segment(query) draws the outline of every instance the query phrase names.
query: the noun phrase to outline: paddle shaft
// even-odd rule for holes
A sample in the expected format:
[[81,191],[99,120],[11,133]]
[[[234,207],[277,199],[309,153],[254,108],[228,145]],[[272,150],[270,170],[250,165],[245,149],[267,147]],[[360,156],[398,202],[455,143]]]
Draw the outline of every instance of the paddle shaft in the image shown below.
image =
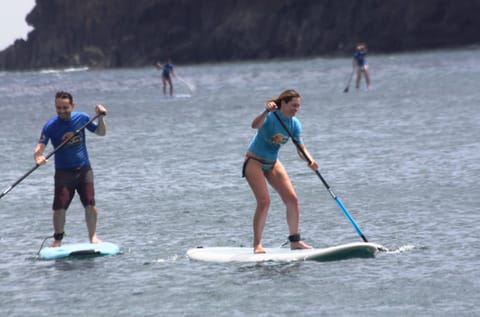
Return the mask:
[[[100,113],[91,119],[85,124],[75,131],[73,135],[66,139],[58,146],[51,152],[47,155],[46,154],[45,159],[49,158],[59,150],[65,146],[68,142],[76,136],[92,122],[102,115],[107,115],[104,113]],[[37,169],[40,165],[41,164],[37,164],[34,166],[27,172],[3,192],[0,195],[0,199],[13,189],[16,186],[26,178]]]
[[355,68],[356,67],[352,67],[352,71],[349,77],[346,88],[345,87],[344,91],[346,94],[349,90],[349,87],[354,74]]
[[[315,172],[322,182],[336,203],[342,211],[345,216],[350,222],[353,226],[364,242],[369,242],[366,238],[361,229],[356,222],[342,202],[339,197],[337,197],[326,181],[317,169]],[[287,132],[290,137],[297,148],[309,164],[309,166],[312,162],[311,160],[299,143],[293,136],[291,132],[275,111],[273,113],[282,126]]]
[[190,93],[194,94],[193,93],[193,89],[191,85],[192,84],[190,84],[180,77],[181,76],[176,75],[177,79],[178,79],[187,86],[190,91]]

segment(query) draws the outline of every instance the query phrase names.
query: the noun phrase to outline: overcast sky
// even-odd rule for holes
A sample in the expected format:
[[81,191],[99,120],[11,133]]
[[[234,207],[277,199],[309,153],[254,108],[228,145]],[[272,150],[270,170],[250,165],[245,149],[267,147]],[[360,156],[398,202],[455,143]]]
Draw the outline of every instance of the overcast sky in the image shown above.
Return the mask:
[[15,39],[21,38],[26,39],[28,32],[32,30],[32,28],[26,24],[25,19],[26,15],[31,11],[35,4],[35,0],[0,0],[0,51],[14,43]]

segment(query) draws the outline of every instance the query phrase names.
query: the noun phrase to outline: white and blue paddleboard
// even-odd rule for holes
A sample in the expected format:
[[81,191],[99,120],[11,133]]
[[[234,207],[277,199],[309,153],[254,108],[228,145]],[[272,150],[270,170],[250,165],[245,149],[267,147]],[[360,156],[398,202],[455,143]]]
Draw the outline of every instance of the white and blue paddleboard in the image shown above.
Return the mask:
[[39,253],[39,258],[44,259],[57,259],[69,257],[80,256],[93,256],[112,255],[120,253],[121,251],[119,246],[115,244],[107,242],[102,242],[100,243],[85,243],[63,244],[59,247],[46,247],[41,249]]
[[172,96],[168,95],[164,95],[160,96],[160,99],[180,99],[191,98],[192,96],[188,94],[176,94]]
[[253,254],[253,247],[200,247],[189,249],[186,254],[190,259],[202,261],[222,263],[233,262],[264,262],[268,261],[279,262],[287,262],[313,260],[314,261],[335,261],[356,258],[373,258],[381,250],[385,248],[380,245],[372,243],[357,242],[324,248],[305,249],[297,250],[291,250],[287,248],[265,248],[266,253],[262,254]]

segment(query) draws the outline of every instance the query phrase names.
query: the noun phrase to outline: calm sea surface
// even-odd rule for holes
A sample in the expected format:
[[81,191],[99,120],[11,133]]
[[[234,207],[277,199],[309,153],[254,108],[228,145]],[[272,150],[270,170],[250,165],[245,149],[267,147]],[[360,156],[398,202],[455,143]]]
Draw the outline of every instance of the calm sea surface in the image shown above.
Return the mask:
[[[352,66],[349,58],[320,58],[304,60],[232,63],[176,67],[182,80],[175,80],[177,98],[161,98],[160,73],[152,68],[112,70],[56,70],[33,72],[0,73],[0,191],[6,189],[33,166],[33,151],[44,122],[54,114],[53,94],[60,89],[73,92],[77,109],[94,115],[94,104],[101,103],[107,107],[108,136],[86,135],[95,175],[100,238],[120,245],[124,253],[118,256],[41,262],[35,257],[43,239],[52,234],[53,160],[41,167],[0,200],[0,316],[396,316],[480,316],[480,284],[480,212],[480,49],[472,49],[391,55],[371,55],[369,59],[373,89],[343,92]],[[298,116],[303,125],[306,144],[321,166],[321,173],[358,222],[368,239],[395,251],[374,258],[322,263],[308,262],[289,264],[213,264],[191,261],[184,255],[189,248],[200,246],[251,246],[254,198],[245,180],[240,177],[244,152],[255,131],[250,128],[251,119],[264,108],[264,102],[289,87],[302,92],[302,106]],[[361,240],[316,176],[297,156],[290,141],[279,154],[299,194],[301,209],[301,231],[307,242],[319,248]],[[275,247],[283,244],[288,234],[283,205],[274,192],[263,244]],[[65,243],[86,242],[87,236],[83,210],[77,196],[68,211]]]

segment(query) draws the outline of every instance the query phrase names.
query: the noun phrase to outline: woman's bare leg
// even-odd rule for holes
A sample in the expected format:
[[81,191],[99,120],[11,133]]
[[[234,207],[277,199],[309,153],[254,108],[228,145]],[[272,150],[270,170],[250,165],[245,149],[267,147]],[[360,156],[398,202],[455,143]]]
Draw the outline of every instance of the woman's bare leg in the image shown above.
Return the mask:
[[245,177],[253,192],[257,203],[253,221],[254,241],[253,240],[254,253],[266,253],[262,245],[262,237],[268,214],[268,211],[270,203],[270,198],[264,173],[259,162],[253,160],[249,160],[245,172]]
[[[276,164],[270,171],[266,173],[268,181],[279,194],[286,207],[286,217],[290,235],[299,234],[299,216],[300,214],[298,201],[298,197],[287,173],[282,163],[277,160]],[[312,248],[302,241],[297,241],[295,242],[291,242],[291,248],[294,249]]]

